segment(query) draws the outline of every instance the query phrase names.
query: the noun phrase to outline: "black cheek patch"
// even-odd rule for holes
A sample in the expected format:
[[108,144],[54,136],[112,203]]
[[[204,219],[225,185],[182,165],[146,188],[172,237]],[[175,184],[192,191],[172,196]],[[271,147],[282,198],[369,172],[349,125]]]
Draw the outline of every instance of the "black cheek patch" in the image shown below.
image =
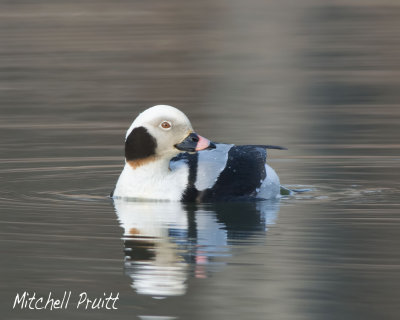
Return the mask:
[[125,142],[125,155],[126,161],[132,161],[149,157],[154,156],[156,151],[157,143],[154,137],[150,135],[146,128],[142,127],[134,128],[127,138]]

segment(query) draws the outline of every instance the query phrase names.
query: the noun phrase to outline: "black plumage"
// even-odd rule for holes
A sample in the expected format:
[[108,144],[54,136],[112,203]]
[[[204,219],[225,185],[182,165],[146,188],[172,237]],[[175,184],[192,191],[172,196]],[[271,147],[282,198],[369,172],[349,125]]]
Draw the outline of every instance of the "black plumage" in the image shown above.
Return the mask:
[[267,156],[266,148],[269,146],[243,145],[245,146],[234,146],[228,150],[228,158],[225,167],[220,173],[214,185],[208,189],[202,190],[197,190],[195,184],[197,177],[198,163],[199,159],[198,154],[181,153],[170,161],[185,161],[189,167],[189,175],[187,187],[182,197],[182,201],[187,202],[207,202],[223,200],[242,200],[255,199],[259,188],[266,177],[265,165]]

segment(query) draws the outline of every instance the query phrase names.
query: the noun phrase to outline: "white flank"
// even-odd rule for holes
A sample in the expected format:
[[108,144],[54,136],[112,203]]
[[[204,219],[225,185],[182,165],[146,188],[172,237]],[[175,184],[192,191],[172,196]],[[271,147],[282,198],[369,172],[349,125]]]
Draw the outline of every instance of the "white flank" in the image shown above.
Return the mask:
[[280,181],[278,176],[274,170],[270,166],[266,164],[265,166],[266,172],[266,177],[264,181],[262,183],[259,191],[257,195],[257,198],[264,199],[273,199],[279,197],[280,193]]
[[169,167],[169,159],[162,159],[147,163],[134,169],[128,164],[126,164],[118,180],[113,196],[117,198],[137,198],[159,200],[180,201],[183,193],[187,186],[188,166],[182,163],[180,166],[175,166],[173,171]]

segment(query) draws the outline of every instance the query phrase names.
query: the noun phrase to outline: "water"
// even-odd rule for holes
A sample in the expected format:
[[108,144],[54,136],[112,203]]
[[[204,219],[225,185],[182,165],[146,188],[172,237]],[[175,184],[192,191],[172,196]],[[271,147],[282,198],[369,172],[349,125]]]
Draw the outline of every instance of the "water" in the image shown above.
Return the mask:
[[[17,1],[0,3],[0,102],[1,252],[1,312],[5,319],[109,319],[397,319],[399,312],[400,273],[399,196],[400,167],[399,138],[399,38],[400,8],[396,1],[363,1],[352,4],[342,1],[328,4],[324,1],[219,1],[154,3],[125,1],[42,1],[31,2]],[[184,205],[173,203],[113,203],[108,197],[123,166],[123,134],[139,111],[158,102],[178,106],[189,116],[197,132],[213,140],[231,143],[273,144],[287,146],[289,151],[269,151],[270,165],[277,171],[284,186],[311,190],[272,202]],[[68,309],[48,311],[11,309],[16,295],[25,291],[47,297],[49,293],[61,297],[65,291],[73,291]],[[76,310],[78,295],[84,291],[92,298],[119,292],[118,310]]]

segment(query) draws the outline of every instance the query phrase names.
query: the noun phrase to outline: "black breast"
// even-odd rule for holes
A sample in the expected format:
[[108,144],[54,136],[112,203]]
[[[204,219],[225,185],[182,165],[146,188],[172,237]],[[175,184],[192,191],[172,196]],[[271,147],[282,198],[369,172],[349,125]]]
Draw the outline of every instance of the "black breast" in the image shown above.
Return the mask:
[[186,153],[180,153],[175,157],[171,159],[171,162],[180,161],[185,161],[189,168],[188,181],[186,188],[182,196],[181,201],[186,202],[195,202],[198,196],[199,192],[195,187],[195,183],[197,178],[198,158],[198,153],[192,153],[194,154]]

